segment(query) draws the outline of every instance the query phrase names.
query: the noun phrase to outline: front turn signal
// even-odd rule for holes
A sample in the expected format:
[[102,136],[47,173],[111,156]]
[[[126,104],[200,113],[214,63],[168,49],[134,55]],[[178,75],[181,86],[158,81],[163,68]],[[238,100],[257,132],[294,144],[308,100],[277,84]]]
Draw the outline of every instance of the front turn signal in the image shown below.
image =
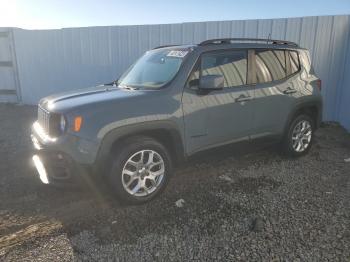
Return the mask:
[[75,132],[79,132],[81,128],[82,122],[83,120],[81,116],[78,116],[74,118],[74,130]]

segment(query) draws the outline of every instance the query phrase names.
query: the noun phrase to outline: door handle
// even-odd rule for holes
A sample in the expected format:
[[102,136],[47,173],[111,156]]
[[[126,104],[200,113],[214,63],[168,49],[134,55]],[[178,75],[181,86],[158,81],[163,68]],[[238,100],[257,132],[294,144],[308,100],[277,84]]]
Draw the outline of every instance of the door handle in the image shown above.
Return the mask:
[[290,87],[287,88],[287,89],[282,92],[285,94],[292,94],[297,92],[298,91]]
[[234,100],[237,102],[242,102],[249,101],[253,98],[251,96],[241,95]]

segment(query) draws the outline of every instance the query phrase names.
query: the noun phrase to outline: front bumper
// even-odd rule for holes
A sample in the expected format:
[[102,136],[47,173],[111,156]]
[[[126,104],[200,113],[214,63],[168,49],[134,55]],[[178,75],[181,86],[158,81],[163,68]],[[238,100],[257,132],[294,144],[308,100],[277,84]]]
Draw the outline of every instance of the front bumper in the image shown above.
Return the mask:
[[67,161],[62,156],[62,154],[58,153],[50,152],[50,154],[41,152],[33,155],[32,159],[37,170],[40,179],[42,183],[47,184],[53,184],[57,185],[64,184],[76,184],[76,175],[77,173],[73,165]]
[[81,169],[83,168],[79,168],[79,165],[74,162],[70,156],[62,152],[53,150],[49,150],[42,147],[39,143],[37,139],[32,134],[32,141],[35,149],[32,158],[35,167],[38,173],[40,179],[42,183],[47,184],[61,185],[72,184],[76,184],[78,177],[82,174]]
[[45,184],[64,185],[64,186],[77,184],[82,178],[87,176],[88,166],[80,163],[69,154],[66,149],[68,144],[72,150],[75,150],[74,138],[66,138],[67,142],[61,141],[48,141],[45,137],[43,138],[37,130],[33,126],[31,138],[34,148],[32,159],[35,166],[41,182]]

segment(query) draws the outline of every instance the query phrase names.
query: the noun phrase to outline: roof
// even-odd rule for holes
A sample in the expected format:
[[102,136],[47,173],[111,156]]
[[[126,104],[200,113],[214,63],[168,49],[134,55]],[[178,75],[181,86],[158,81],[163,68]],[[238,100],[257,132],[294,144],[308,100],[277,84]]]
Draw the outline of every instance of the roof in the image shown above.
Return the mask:
[[302,49],[301,47],[293,45],[285,44],[282,45],[278,44],[257,43],[229,43],[227,44],[213,44],[202,46],[197,46],[204,49],[204,50],[208,50],[227,49],[233,48],[242,49],[248,49],[246,48],[257,49],[261,48],[264,49]]
[[153,49],[164,48],[170,48],[168,49],[177,48],[185,49],[192,48],[200,48],[206,50],[228,49],[231,48],[256,48],[281,49],[279,48],[288,49],[303,49],[297,44],[293,42],[282,40],[263,39],[251,38],[224,38],[220,39],[212,39],[204,41],[197,45],[174,45],[160,46]]

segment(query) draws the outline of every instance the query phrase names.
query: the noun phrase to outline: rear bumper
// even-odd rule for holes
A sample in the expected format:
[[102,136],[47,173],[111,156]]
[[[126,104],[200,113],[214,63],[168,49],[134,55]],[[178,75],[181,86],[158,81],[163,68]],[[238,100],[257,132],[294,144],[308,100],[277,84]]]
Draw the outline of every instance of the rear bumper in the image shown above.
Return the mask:
[[318,111],[317,119],[315,128],[318,129],[321,125],[323,118],[323,105],[322,102],[319,106]]

